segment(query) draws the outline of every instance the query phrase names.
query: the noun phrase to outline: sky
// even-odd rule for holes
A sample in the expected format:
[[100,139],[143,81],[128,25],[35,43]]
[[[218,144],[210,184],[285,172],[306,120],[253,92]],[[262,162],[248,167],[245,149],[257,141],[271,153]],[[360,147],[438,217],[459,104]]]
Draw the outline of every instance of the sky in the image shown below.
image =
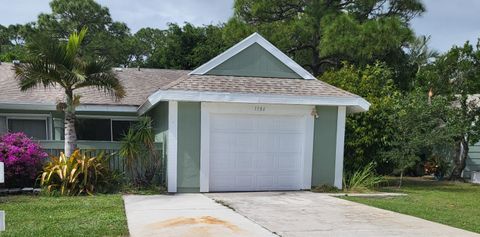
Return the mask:
[[[117,21],[125,22],[134,32],[143,27],[166,28],[167,22],[180,23],[189,22],[195,25],[214,24],[225,22],[233,13],[233,0],[106,0],[96,0],[101,4],[109,8],[113,19]],[[449,49],[453,45],[462,45],[467,39],[474,43],[480,35],[480,0],[424,0],[428,12],[412,21],[412,25],[417,35],[431,35],[430,47],[443,52]],[[0,24],[5,25],[30,22],[36,20],[38,14],[42,12],[50,12],[49,0],[0,0]]]

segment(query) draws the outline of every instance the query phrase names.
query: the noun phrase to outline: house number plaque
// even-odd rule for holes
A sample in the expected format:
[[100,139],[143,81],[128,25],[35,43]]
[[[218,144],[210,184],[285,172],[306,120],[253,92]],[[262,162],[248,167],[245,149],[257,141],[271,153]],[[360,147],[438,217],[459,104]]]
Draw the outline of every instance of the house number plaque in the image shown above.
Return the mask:
[[266,110],[265,106],[255,106],[254,109],[254,111],[262,112]]

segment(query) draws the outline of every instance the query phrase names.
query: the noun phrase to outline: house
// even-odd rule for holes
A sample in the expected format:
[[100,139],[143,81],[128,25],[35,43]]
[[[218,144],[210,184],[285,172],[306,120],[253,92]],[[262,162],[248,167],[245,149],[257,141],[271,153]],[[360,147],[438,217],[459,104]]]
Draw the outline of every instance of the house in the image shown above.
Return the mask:
[[[148,115],[153,119],[156,141],[167,143],[167,184],[169,192],[255,191],[274,190],[301,190],[325,184],[341,188],[342,184],[344,138],[346,114],[367,111],[370,104],[363,98],[320,81],[258,34],[255,33],[193,71],[152,69],[116,69],[116,73],[126,88],[127,95],[122,101],[116,101],[94,90],[80,90],[82,104],[78,108],[78,119],[77,132],[80,146],[87,147],[102,144],[106,147],[116,147],[122,134],[138,116]],[[0,67],[0,80],[2,91],[0,95],[0,131],[22,131],[39,140],[46,146],[61,145],[63,133],[62,113],[57,112],[55,104],[64,97],[61,90],[39,88],[25,93],[19,91],[10,64],[3,63]]]
[[469,151],[467,160],[466,161],[466,167],[462,175],[465,178],[471,178],[472,174],[472,172],[477,171],[475,172],[480,172],[480,142],[474,145],[469,147]]

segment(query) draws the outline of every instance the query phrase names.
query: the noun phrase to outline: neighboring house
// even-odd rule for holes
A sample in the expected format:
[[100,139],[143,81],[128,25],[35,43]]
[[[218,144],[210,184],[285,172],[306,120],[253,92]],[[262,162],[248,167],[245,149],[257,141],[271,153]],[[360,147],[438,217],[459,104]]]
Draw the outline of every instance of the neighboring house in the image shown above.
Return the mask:
[[463,173],[463,177],[468,178],[472,177],[471,176],[471,173],[472,171],[476,171],[480,172],[480,143],[478,143],[474,145],[469,147],[469,151],[468,158],[466,161],[466,167]]
[[[126,89],[127,97],[117,102],[94,90],[81,90],[81,104],[78,108],[78,139],[81,146],[100,143],[116,145],[121,135],[138,116],[147,115],[153,119],[156,142],[167,142],[167,184],[169,192],[249,191],[270,190],[301,190],[325,184],[341,187],[342,181],[345,117],[347,113],[367,111],[370,104],[360,97],[317,80],[308,72],[259,35],[255,33],[200,67],[192,71],[152,69],[115,69]],[[42,140],[42,144],[62,143],[63,127],[62,113],[56,111],[55,104],[62,99],[62,91],[40,88],[24,93],[19,91],[10,63],[0,65],[0,80],[2,91],[0,95],[0,131],[23,131],[37,139]]]

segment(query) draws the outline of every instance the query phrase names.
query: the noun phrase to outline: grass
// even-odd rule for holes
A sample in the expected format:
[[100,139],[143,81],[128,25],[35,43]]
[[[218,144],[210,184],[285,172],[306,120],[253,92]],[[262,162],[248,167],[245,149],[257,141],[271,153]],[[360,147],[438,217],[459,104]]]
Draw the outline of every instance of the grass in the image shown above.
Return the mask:
[[394,183],[390,181],[391,187],[385,187],[380,189],[380,191],[393,192],[401,192],[409,194],[405,197],[377,198],[351,197],[344,197],[345,199],[392,211],[414,216],[428,220],[471,231],[480,233],[480,185],[476,185],[467,183],[451,182],[441,182],[419,178],[409,178],[405,180],[401,189],[394,187]]
[[66,197],[30,196],[20,195],[22,196],[10,196],[0,197],[0,210],[4,210],[6,214],[6,231],[1,233],[0,236],[20,236],[24,237],[31,236],[128,236],[128,231],[123,201],[121,195],[109,195]]

